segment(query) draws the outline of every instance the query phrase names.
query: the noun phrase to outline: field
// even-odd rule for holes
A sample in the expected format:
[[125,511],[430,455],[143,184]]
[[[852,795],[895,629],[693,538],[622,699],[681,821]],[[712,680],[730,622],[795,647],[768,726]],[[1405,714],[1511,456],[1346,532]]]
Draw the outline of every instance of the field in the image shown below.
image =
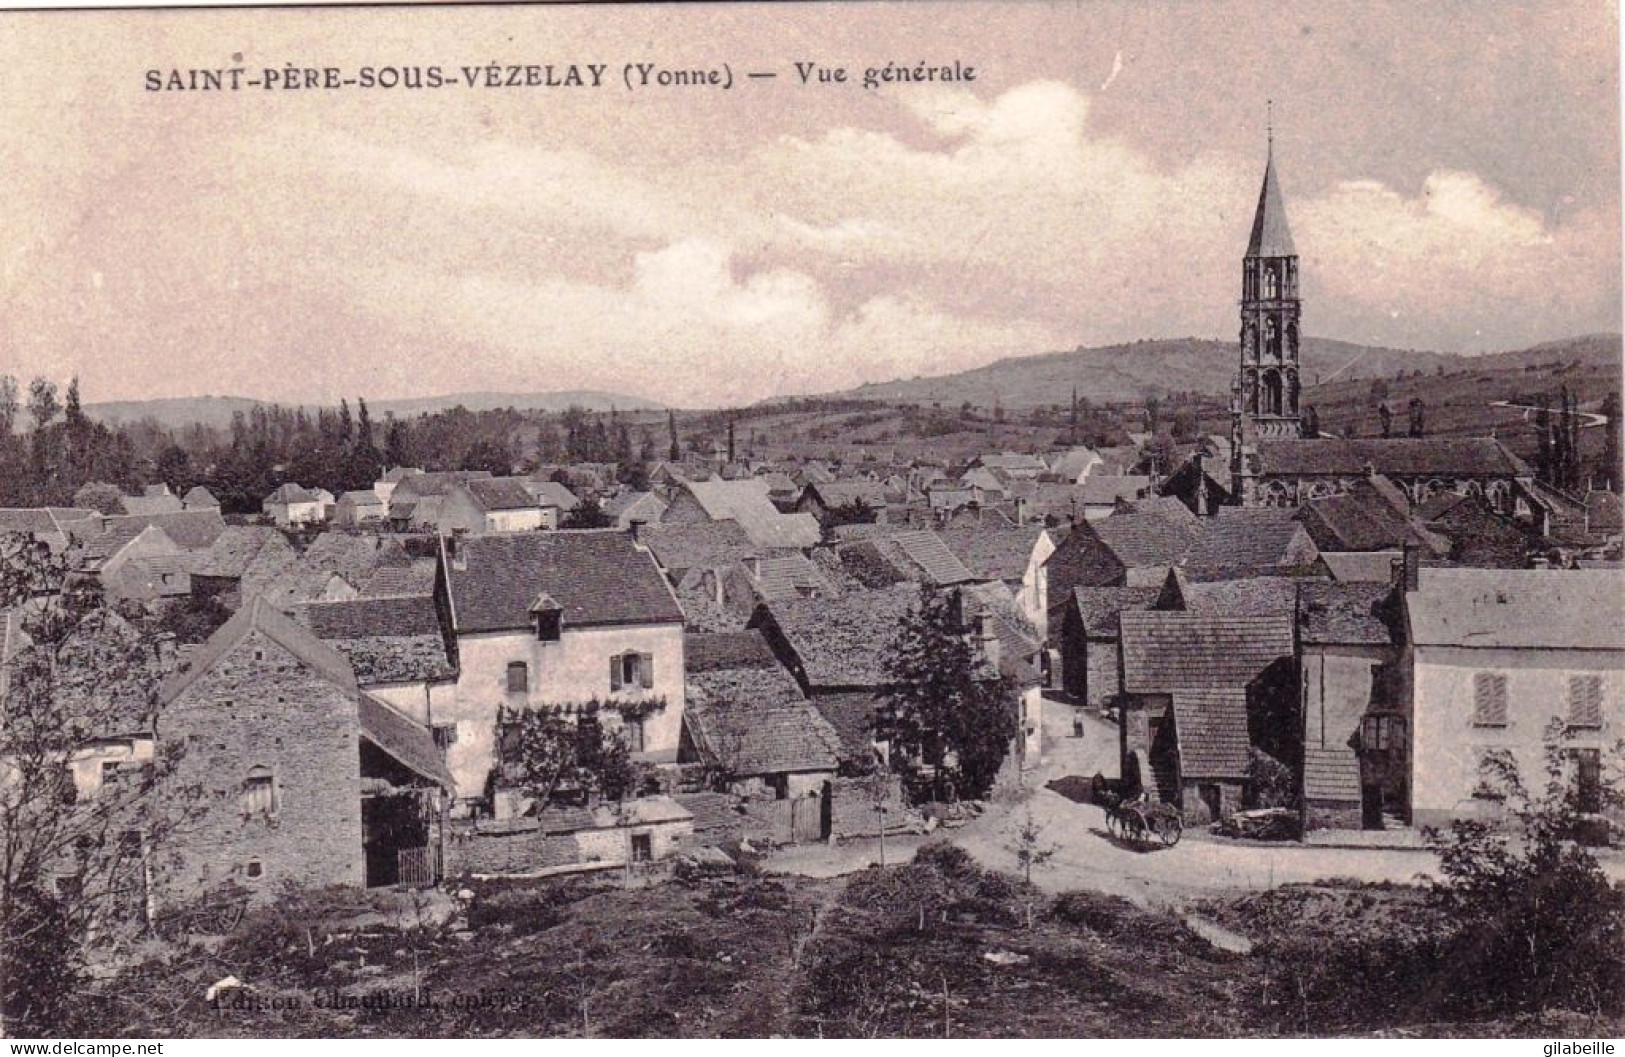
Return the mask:
[[[1248,955],[1216,950],[1169,911],[1149,912],[1112,897],[1078,891],[1050,899],[1014,877],[980,869],[958,848],[937,844],[908,866],[873,868],[830,881],[779,880],[750,873],[629,890],[578,883],[476,885],[468,899],[324,893],[251,915],[231,938],[180,947],[147,942],[118,971],[87,988],[70,1029],[100,1037],[464,1036],[845,1037],[1183,1037],[1311,1034],[1616,1035],[1625,1024],[1561,1012],[1514,1020],[1457,1020],[1440,1015],[1446,1004],[1425,979],[1401,981],[1417,999],[1402,1009],[1380,982],[1322,995],[1302,973],[1305,945],[1343,950],[1343,966],[1388,956],[1379,935],[1424,942],[1441,927],[1416,890],[1399,886],[1298,886],[1210,901],[1197,910],[1256,941]],[[233,974],[248,985],[212,1005],[203,998],[208,985]]]

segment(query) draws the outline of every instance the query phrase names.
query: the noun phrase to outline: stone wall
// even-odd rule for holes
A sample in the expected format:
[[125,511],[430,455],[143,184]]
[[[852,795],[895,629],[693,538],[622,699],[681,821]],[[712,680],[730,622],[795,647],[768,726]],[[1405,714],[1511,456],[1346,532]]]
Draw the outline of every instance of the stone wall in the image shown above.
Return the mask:
[[[185,744],[175,784],[202,787],[204,808],[173,840],[177,859],[159,879],[159,889],[176,897],[232,879],[247,886],[260,898],[272,898],[285,881],[308,886],[364,884],[359,729],[355,698],[310,670],[282,647],[257,630],[248,634],[164,710],[162,736]],[[244,783],[256,767],[269,772],[275,789],[276,811],[250,814],[243,806]]]
[[1362,805],[1358,802],[1317,799],[1307,799],[1304,806],[1305,830],[1321,829],[1358,830],[1363,828],[1363,818]]

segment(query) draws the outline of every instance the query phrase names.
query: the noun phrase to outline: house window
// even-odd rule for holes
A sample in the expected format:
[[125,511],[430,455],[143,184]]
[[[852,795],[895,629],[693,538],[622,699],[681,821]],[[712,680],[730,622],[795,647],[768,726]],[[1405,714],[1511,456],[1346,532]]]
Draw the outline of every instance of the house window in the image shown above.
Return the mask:
[[243,813],[248,815],[263,814],[271,816],[276,814],[278,807],[274,776],[269,768],[264,766],[256,766],[249,771],[243,782],[240,798],[240,805]]
[[1576,791],[1575,807],[1580,812],[1590,814],[1600,813],[1602,809],[1602,785],[1601,752],[1597,748],[1570,750],[1570,757],[1573,762]]
[[1507,725],[1507,700],[1506,675],[1480,672],[1476,674],[1474,680],[1474,726],[1503,727]]
[[263,874],[263,868],[262,863],[258,860],[249,860],[245,866],[245,873],[248,878],[253,879],[260,878]]
[[458,741],[458,729],[456,723],[433,724],[431,732],[436,747],[443,751]]
[[1404,717],[1387,715],[1372,715],[1364,718],[1362,740],[1364,749],[1385,752],[1402,748],[1405,740],[1406,723]]
[[1515,771],[1516,763],[1510,751],[1502,748],[1479,749],[1477,772],[1477,784],[1472,794],[1474,799],[1498,802],[1504,801],[1507,795],[1509,778]]
[[653,687],[653,654],[629,652],[610,658],[610,682],[612,691],[641,688],[648,689]]
[[633,834],[631,838],[631,853],[633,862],[648,862],[652,860],[652,834]]
[[512,693],[527,693],[529,688],[528,683],[528,665],[524,662],[512,662],[507,665],[507,692]]
[[782,800],[788,798],[789,792],[788,774],[780,773],[767,776],[766,783],[773,792],[776,799]]
[[644,720],[640,718],[628,718],[623,720],[622,735],[627,747],[628,751],[636,753],[645,751],[645,733]]
[[101,765],[101,781],[103,785],[116,781],[120,765],[117,761],[103,761]]
[[1572,676],[1569,681],[1568,726],[1575,728],[1600,728],[1602,724],[1602,680],[1600,675]]

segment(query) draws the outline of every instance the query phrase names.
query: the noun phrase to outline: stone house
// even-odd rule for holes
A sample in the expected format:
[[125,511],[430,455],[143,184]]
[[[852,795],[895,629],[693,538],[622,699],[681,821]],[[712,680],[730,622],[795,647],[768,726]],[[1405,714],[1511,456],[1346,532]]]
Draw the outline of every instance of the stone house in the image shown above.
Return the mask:
[[359,686],[434,733],[439,741],[448,741],[451,732],[440,725],[440,714],[450,708],[455,695],[456,671],[451,659],[451,647],[443,613],[433,593],[307,602],[296,608],[293,615],[319,639],[345,657],[353,669]]
[[379,524],[387,519],[387,502],[373,489],[347,491],[339,496],[334,508],[332,521],[336,526],[348,528]]
[[197,485],[190,489],[182,499],[182,508],[188,511],[205,510],[213,510],[218,511],[221,507],[220,502],[208,489],[201,485]]
[[183,596],[191,592],[187,555],[163,529],[155,525],[124,524],[89,541],[80,549],[76,565],[79,571],[94,576],[108,599],[148,602]]
[[1122,691],[1122,666],[1118,613],[1128,609],[1148,610],[1153,608],[1161,589],[1153,586],[1080,586],[1049,616],[1059,658],[1059,678],[1053,680],[1068,696],[1074,705],[1100,710],[1112,707]]
[[399,531],[418,529],[438,530],[439,509],[446,495],[458,484],[473,480],[493,477],[489,471],[440,471],[405,473],[392,487],[388,501],[390,522]]
[[1514,762],[1525,783],[1543,781],[1547,731],[1555,732],[1558,749],[1580,784],[1581,798],[1597,811],[1604,754],[1621,737],[1625,714],[1625,572],[1618,569],[1545,570],[1527,569],[1412,568],[1404,590],[1405,652],[1411,718],[1411,812],[1416,825],[1441,825],[1460,817],[1498,819],[1502,807],[1483,783],[1493,757]]
[[1201,531],[1180,565],[1189,578],[1203,580],[1236,580],[1253,577],[1272,577],[1307,574],[1313,571],[1319,552],[1308,530],[1296,519],[1292,510],[1277,508],[1248,508],[1231,506],[1220,508],[1217,514],[1200,520]]
[[812,482],[804,488],[795,503],[794,510],[812,515],[822,527],[828,528],[836,516],[850,510],[862,510],[866,512],[859,520],[868,523],[886,523],[888,500],[885,487],[880,482],[863,479],[847,479],[831,482]]
[[145,486],[141,495],[125,495],[121,500],[126,514],[140,516],[181,512],[185,507],[182,500],[173,494],[166,483]]
[[807,549],[817,545],[822,537],[817,519],[806,513],[782,513],[773,505],[766,482],[758,477],[739,480],[710,480],[706,481],[676,480],[660,523],[670,526],[731,520],[737,522],[755,546],[776,549]]
[[1148,497],[1154,484],[1150,477],[1139,475],[1111,475],[1098,473],[1083,480],[1072,492],[1076,509],[1084,520],[1096,522],[1106,519],[1126,505],[1132,505]]
[[979,579],[1004,584],[1012,593],[1018,610],[1031,626],[1040,640],[1048,639],[1048,578],[1042,569],[1055,550],[1057,533],[1040,525],[1026,525],[1002,529],[995,525],[987,527],[968,526],[941,530],[938,534],[950,552]]
[[1064,599],[1078,586],[1161,586],[1168,570],[1182,563],[1202,532],[1202,523],[1176,499],[1164,498],[1143,501],[1097,522],[1081,521],[1074,524],[1044,565],[1048,598]]
[[623,531],[632,529],[634,524],[649,525],[659,524],[666,508],[666,502],[652,492],[626,491],[604,502],[603,511],[615,521],[615,527]]
[[317,493],[296,483],[289,482],[281,485],[262,501],[262,511],[266,516],[271,517],[278,527],[286,528],[316,524],[326,521],[327,511],[322,499]]
[[525,487],[544,511],[544,526],[558,527],[563,521],[565,517],[580,507],[582,501],[569,487],[557,480],[538,480],[534,476],[521,479]]
[[59,554],[104,532],[103,518],[97,511],[71,508],[47,508],[0,508],[0,534],[16,534],[29,536],[47,545],[52,554]]
[[515,477],[473,479],[455,484],[442,499],[438,515],[438,529],[441,534],[464,532],[519,532],[558,528],[558,507],[543,507],[528,487],[526,479]]
[[687,808],[669,796],[653,796],[586,807],[551,807],[539,814],[500,819],[471,820],[456,829],[449,853],[455,869],[479,876],[524,875],[554,875],[626,867],[665,860],[694,844],[695,817]]
[[1120,612],[1124,695],[1120,725],[1123,777],[1150,787],[1159,798],[1180,807],[1189,822],[1202,824],[1247,806],[1256,791],[1250,787],[1250,749],[1259,749],[1296,773],[1302,749],[1292,616],[1224,616],[1181,611]]
[[[255,900],[273,900],[284,884],[357,886],[399,881],[402,854],[433,861],[442,797],[454,788],[428,730],[360,689],[348,661],[263,600],[251,599],[161,686],[162,736],[185,746],[175,777],[177,784],[202,788],[205,811],[176,837],[174,868],[159,881],[160,902],[179,900],[228,881],[246,886]],[[422,825],[405,846],[401,842],[402,827],[380,826],[378,817],[403,798]]]
[[1379,829],[1409,823],[1409,702],[1398,692],[1399,641],[1392,628],[1394,585],[1390,582],[1348,582],[1303,581],[1298,585],[1297,628],[1304,717],[1302,791],[1305,829]]
[[665,764],[676,760],[685,702],[683,612],[649,552],[636,544],[629,533],[593,530],[482,534],[441,538],[442,598],[452,635],[457,679],[450,707],[435,714],[436,724],[449,724],[447,761],[466,798],[481,795],[492,763],[495,726],[500,708],[552,708],[571,714],[593,709],[625,738],[636,759]]

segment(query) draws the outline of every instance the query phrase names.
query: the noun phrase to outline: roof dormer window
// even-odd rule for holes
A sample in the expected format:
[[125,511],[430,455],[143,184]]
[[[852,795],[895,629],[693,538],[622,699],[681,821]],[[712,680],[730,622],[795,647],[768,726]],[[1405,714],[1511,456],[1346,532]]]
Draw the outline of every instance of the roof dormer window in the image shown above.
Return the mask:
[[529,610],[537,640],[546,642],[560,641],[563,621],[562,606],[546,592],[541,592],[533,602]]

